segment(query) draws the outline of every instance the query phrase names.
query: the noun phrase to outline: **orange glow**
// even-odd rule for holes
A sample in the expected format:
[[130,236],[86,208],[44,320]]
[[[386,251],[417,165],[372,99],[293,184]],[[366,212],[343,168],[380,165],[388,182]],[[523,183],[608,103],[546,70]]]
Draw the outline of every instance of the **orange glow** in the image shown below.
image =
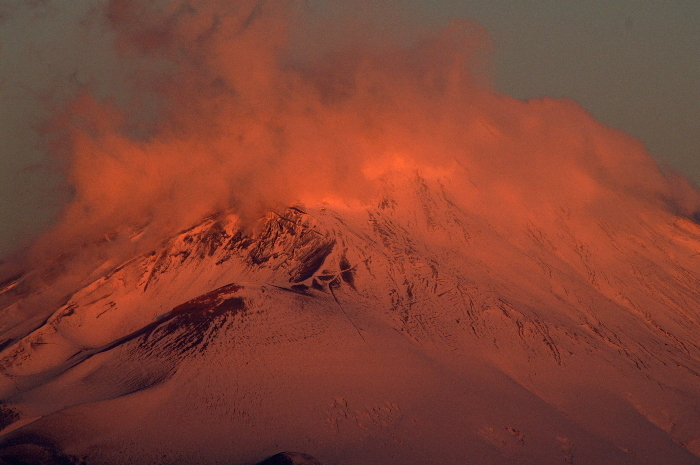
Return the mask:
[[174,3],[145,3],[132,0],[111,0],[106,15],[116,34],[116,48],[138,71],[132,79],[139,106],[158,108],[156,121],[139,121],[139,115],[83,94],[54,122],[59,134],[55,152],[68,158],[75,195],[62,220],[43,242],[63,247],[124,228],[149,224],[152,238],[163,238],[216,211],[232,207],[244,218],[254,221],[264,210],[302,200],[332,198],[356,202],[376,202],[383,178],[389,172],[403,171],[443,179],[455,200],[468,210],[508,224],[537,215],[543,218],[560,206],[594,211],[614,197],[622,209],[642,205],[665,208],[668,202],[687,215],[699,206],[697,191],[664,177],[639,142],[599,123],[574,102],[544,98],[523,102],[495,92],[484,76],[485,56],[491,45],[483,29],[469,22],[456,22],[405,47],[373,47],[356,43],[339,46],[334,53],[305,62],[294,62],[285,56],[292,13],[289,2],[231,2],[198,0],[185,9]]

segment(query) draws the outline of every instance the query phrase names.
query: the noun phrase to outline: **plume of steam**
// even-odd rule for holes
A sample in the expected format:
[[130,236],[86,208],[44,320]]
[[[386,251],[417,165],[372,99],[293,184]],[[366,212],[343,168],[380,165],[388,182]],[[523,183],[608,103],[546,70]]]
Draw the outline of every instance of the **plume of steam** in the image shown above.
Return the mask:
[[463,207],[494,218],[516,218],[523,210],[543,214],[560,205],[581,209],[632,208],[642,204],[692,215],[700,205],[696,189],[663,175],[638,141],[599,123],[573,101],[548,99],[520,101],[498,93],[489,85],[487,56],[491,45],[483,29],[471,22],[454,22],[439,31],[427,32],[407,44],[381,45],[348,35],[325,54],[291,54],[290,27],[301,13],[295,2],[252,0],[109,0],[101,16],[114,34],[114,48],[130,71],[131,100],[99,99],[86,90],[53,119],[49,132],[52,153],[69,161],[68,179],[75,192],[60,221],[39,241],[34,253],[40,258],[86,246],[98,239],[137,247],[128,238],[147,225],[138,247],[146,247],[209,214],[232,207],[244,218],[252,220],[263,211],[281,204],[337,198],[366,202],[374,200],[383,176],[396,171],[409,170],[452,179],[453,193]]

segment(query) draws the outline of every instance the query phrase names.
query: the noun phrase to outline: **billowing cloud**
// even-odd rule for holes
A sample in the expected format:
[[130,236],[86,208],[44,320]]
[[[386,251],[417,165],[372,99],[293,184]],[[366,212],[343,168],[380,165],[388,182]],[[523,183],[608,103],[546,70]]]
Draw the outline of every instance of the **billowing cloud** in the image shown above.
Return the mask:
[[141,250],[217,211],[231,207],[250,223],[265,210],[292,203],[342,199],[348,202],[375,202],[381,190],[382,179],[401,171],[448,179],[452,195],[462,206],[495,221],[512,222],[522,215],[542,215],[561,207],[591,212],[615,209],[659,208],[690,216],[699,209],[698,193],[681,178],[664,176],[638,140],[600,124],[575,102],[543,98],[524,102],[498,93],[488,80],[490,42],[483,28],[470,22],[453,22],[440,30],[424,32],[407,42],[363,40],[361,27],[350,27],[323,53],[299,53],[299,44],[310,44],[298,27],[301,11],[295,2],[200,0],[111,0],[93,16],[103,21],[126,77],[128,91],[108,100],[86,88],[48,124],[47,135],[53,155],[67,161],[67,178],[74,192],[59,222],[38,241],[34,254],[40,259],[99,241]]

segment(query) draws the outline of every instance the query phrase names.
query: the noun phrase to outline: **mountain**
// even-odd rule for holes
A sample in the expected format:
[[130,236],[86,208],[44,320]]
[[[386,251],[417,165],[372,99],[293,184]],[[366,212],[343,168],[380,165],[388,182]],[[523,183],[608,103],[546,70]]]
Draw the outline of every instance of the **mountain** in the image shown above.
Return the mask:
[[476,213],[443,182],[416,173],[385,182],[383,198],[371,207],[319,201],[271,212],[254,227],[242,223],[233,212],[222,212],[165,241],[160,247],[117,264],[105,260],[94,281],[70,292],[59,305],[46,304],[51,287],[21,285],[30,278],[20,275],[5,283],[2,293],[0,374],[0,457],[8,464],[252,464],[286,450],[311,455],[324,464],[700,464],[700,225],[655,206],[608,211],[561,206],[512,216],[497,210]]

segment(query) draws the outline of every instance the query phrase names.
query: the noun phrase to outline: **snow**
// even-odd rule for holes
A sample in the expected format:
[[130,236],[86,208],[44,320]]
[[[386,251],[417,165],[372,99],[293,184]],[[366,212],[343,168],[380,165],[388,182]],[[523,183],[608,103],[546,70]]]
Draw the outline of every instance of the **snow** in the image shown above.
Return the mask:
[[[413,176],[386,178],[384,198],[374,206],[313,203],[270,213],[254,232],[243,228],[233,213],[215,216],[169,240],[159,249],[103,270],[100,277],[79,289],[42,322],[12,333],[12,342],[0,353],[3,404],[18,414],[3,426],[1,457],[28,456],[28,444],[42,437],[44,453],[87,463],[254,463],[286,449],[309,454],[326,464],[447,463],[502,464],[695,464],[700,463],[700,312],[700,226],[631,199],[615,216],[590,208],[569,209],[559,206],[509,217],[496,209],[477,209],[474,198],[461,199],[446,181]],[[20,295],[2,317],[16,319],[24,298]]]

